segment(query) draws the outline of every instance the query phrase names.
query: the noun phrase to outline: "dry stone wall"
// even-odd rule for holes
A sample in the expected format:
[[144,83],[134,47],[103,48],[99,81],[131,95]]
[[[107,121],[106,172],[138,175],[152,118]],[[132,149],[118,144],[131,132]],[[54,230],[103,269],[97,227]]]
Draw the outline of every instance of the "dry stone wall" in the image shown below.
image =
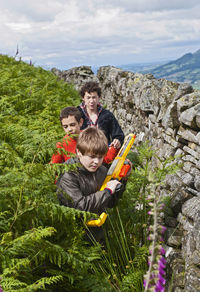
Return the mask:
[[167,247],[168,275],[168,285],[165,291],[173,291],[178,292],[182,291],[191,292],[195,292],[200,291],[200,91],[195,90],[188,84],[180,84],[161,79],[157,80],[151,75],[144,75],[137,73],[127,72],[111,66],[100,67],[100,68],[95,76],[90,67],[83,66],[64,71],[60,71],[55,68],[51,70],[60,78],[70,83],[73,83],[78,90],[87,81],[91,80],[98,81],[102,89],[102,103],[115,114],[125,134],[132,132],[138,135],[134,145],[138,145],[142,141],[149,140],[159,156],[162,158],[177,155],[177,163],[182,163],[183,167],[175,175],[169,175],[166,179],[166,187],[162,190],[163,196],[170,196],[171,200],[171,214],[164,218],[167,229],[166,239]]

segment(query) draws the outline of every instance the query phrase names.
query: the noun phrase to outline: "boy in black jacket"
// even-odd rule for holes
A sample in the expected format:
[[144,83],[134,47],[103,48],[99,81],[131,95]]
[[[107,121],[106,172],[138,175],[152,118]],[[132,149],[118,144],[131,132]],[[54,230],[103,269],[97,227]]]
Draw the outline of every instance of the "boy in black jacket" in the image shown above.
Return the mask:
[[[67,171],[60,177],[57,183],[57,193],[60,204],[69,207],[98,214],[100,215],[107,208],[113,208],[125,189],[126,181],[110,180],[103,191],[99,191],[107,175],[108,169],[102,165],[105,153],[106,155],[108,148],[107,139],[102,131],[94,127],[89,127],[81,132],[78,138],[76,149],[77,157],[71,159],[66,162],[68,164],[72,164],[80,162],[80,166],[74,171]],[[100,241],[104,237],[100,227],[90,227],[91,230],[95,238]],[[121,186],[120,190],[116,191],[117,185]],[[130,174],[130,170],[128,175]]]
[[92,81],[86,83],[81,89],[80,94],[82,98],[82,102],[78,108],[81,112],[83,120],[83,125],[82,123],[81,129],[85,129],[89,126],[94,126],[102,130],[107,138],[109,146],[113,146],[118,149],[122,146],[124,139],[124,134],[118,122],[113,114],[109,110],[105,109],[100,105],[99,100],[101,96],[101,89],[97,83]]

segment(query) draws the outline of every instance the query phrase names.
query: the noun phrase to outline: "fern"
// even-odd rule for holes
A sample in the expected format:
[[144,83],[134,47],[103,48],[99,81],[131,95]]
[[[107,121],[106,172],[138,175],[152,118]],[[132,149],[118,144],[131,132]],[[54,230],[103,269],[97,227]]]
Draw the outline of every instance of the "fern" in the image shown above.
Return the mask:
[[104,249],[97,243],[92,246],[84,241],[84,224],[91,214],[59,205],[56,194],[55,177],[69,168],[62,164],[49,164],[52,155],[55,151],[56,142],[62,141],[63,133],[59,119],[60,110],[67,106],[77,106],[80,102],[79,93],[70,85],[57,79],[52,73],[6,56],[0,55],[0,124],[1,128],[0,137],[0,269],[1,285],[4,291],[65,291],[69,292],[126,291],[143,291],[142,282],[147,269],[147,253],[149,244],[147,240],[148,230],[148,225],[153,222],[147,213],[150,209],[148,202],[148,197],[151,192],[151,186],[163,183],[165,175],[177,170],[171,161],[158,160],[157,167],[153,171],[151,161],[155,154],[147,142],[140,146],[135,153],[130,155],[134,161],[134,170],[128,181],[127,188],[118,207],[109,211],[109,216],[106,224],[107,244]]

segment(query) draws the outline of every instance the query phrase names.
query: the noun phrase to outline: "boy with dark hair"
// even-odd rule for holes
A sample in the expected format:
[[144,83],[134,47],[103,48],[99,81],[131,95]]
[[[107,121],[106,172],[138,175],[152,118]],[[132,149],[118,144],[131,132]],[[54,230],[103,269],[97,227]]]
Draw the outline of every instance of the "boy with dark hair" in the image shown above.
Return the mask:
[[77,136],[79,135],[81,126],[82,126],[83,122],[80,112],[76,107],[67,107],[63,109],[62,108],[60,115],[60,122],[66,134],[63,139],[63,143],[59,142],[56,144],[57,152],[52,156],[51,163],[62,163],[69,159],[70,157],[70,153],[75,153],[76,146],[77,140]]
[[63,119],[67,118],[69,116],[74,116],[76,120],[78,123],[81,122],[82,118],[80,112],[76,110],[78,109],[76,107],[72,107],[73,106],[69,107],[65,107],[65,108],[61,110],[60,115],[59,119],[60,118],[61,125],[63,125]]
[[90,126],[95,126],[103,131],[107,138],[109,146],[113,146],[118,149],[122,146],[124,139],[124,134],[118,122],[113,114],[109,110],[105,109],[100,105],[99,100],[101,96],[101,89],[98,83],[92,81],[87,83],[80,89],[80,94],[82,98],[82,103],[78,107],[81,113],[83,119],[83,123],[80,129],[84,129]]
[[100,88],[98,83],[93,81],[88,81],[90,82],[86,82],[81,89],[80,92],[81,97],[84,98],[84,96],[86,92],[90,93],[93,92],[97,92],[98,96],[101,97],[101,88]]
[[[60,121],[63,128],[66,134],[63,139],[62,143],[58,142],[56,145],[57,151],[53,154],[51,159],[51,163],[62,163],[69,159],[70,159],[70,153],[76,154],[76,147],[78,135],[79,135],[81,131],[81,127],[83,123],[83,118],[82,120],[81,114],[78,108],[74,107],[67,107],[63,109],[62,108],[60,115]],[[108,164],[114,159],[118,152],[118,149],[114,148],[115,147],[110,147],[104,158],[104,163]]]
[[[108,150],[107,139],[102,131],[94,127],[89,127],[81,132],[78,138],[76,149],[77,157],[69,160],[65,163],[72,165],[79,162],[80,166],[75,170],[65,172],[59,179],[57,183],[57,193],[60,204],[69,207],[98,214],[100,215],[107,208],[113,208],[125,189],[126,182],[122,179],[120,183],[118,180],[111,180],[106,184],[106,188],[100,192],[100,189],[106,177],[108,169],[102,165],[104,156]],[[95,238],[99,240],[103,235],[101,228],[97,227],[91,227],[92,232],[96,230]],[[119,184],[122,187],[116,192],[116,188]],[[130,173],[130,170],[127,175],[127,177]]]

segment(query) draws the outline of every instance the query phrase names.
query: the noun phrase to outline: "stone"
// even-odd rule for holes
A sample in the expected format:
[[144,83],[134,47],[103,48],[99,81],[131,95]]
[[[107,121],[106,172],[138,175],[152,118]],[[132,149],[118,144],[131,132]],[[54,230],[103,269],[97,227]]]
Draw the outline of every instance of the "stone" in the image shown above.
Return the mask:
[[187,190],[185,191],[193,195],[194,196],[199,196],[198,193],[198,191],[193,188],[188,187],[187,186],[185,190]]
[[192,255],[191,258],[191,263],[195,265],[200,266],[200,251],[199,250],[195,250]]
[[196,267],[190,267],[187,272],[185,276],[185,291],[190,292],[200,292],[200,270]]
[[66,82],[73,84],[78,91],[79,91],[85,82],[92,81],[98,82],[98,80],[96,76],[94,74],[91,68],[91,66],[81,66],[79,67],[74,67],[68,70],[61,71],[54,68],[53,67],[52,72]]
[[188,144],[188,148],[189,147],[193,150],[197,150],[198,153],[198,147],[195,143],[191,142],[189,142]]
[[174,128],[178,128],[180,124],[178,117],[177,107],[177,103],[175,102],[173,102],[173,103],[169,105],[164,116],[163,117],[162,121],[162,125],[166,130],[169,127]]
[[155,124],[156,122],[156,116],[152,114],[149,115],[149,120],[153,123]]
[[179,156],[181,159],[181,157],[184,153],[182,149],[180,148],[178,148],[175,153],[175,157],[176,155],[178,159]]
[[127,116],[126,117],[128,121],[131,121],[132,119],[132,115],[131,114],[127,114]]
[[200,212],[196,213],[196,217],[195,215],[194,222],[195,222],[193,231],[194,239],[196,243],[196,249],[198,252],[199,254],[200,252]]
[[167,245],[173,247],[177,248],[181,246],[182,234],[175,229],[172,229],[171,235],[169,237],[167,241]]
[[[200,164],[198,167],[198,160],[196,159],[191,155],[183,155],[182,158],[183,161],[188,161],[192,163],[199,169],[200,169]],[[187,150],[190,151],[190,148]],[[196,156],[196,153],[195,154]]]
[[190,193],[186,192],[184,187],[181,187],[181,188],[174,191],[171,197],[171,202],[170,206],[174,214],[174,217],[176,214],[176,216],[181,212],[182,206],[183,204],[193,197]]
[[198,132],[196,138],[197,136],[197,142],[200,146],[200,130],[199,133]]
[[181,97],[190,93],[194,92],[194,90],[192,86],[188,83],[183,83],[179,85],[177,92],[175,96],[175,100],[179,99]]
[[173,146],[168,144],[169,143],[164,143],[160,142],[160,144],[163,144],[163,146],[158,148],[157,153],[158,156],[162,158],[168,158],[172,156],[174,156],[175,150]]
[[182,181],[181,178],[176,175],[171,174],[167,174],[169,175],[166,175],[165,180],[165,186],[168,190],[173,191],[179,189],[181,189],[182,185]]
[[175,129],[168,127],[167,128],[165,131],[166,134],[170,136],[175,137],[176,129]]
[[177,226],[178,222],[176,218],[168,216],[166,216],[165,218],[164,216],[165,224],[166,226],[174,228]]
[[200,129],[200,113],[198,111],[198,114],[196,116],[196,124],[199,129]]
[[181,178],[183,184],[187,186],[193,186],[194,182],[194,176],[188,173],[183,171],[184,170],[180,170],[175,173]]
[[180,117],[180,114],[186,110],[191,108],[200,102],[200,92],[198,91],[199,92],[195,92],[188,94],[187,94],[183,96],[177,100],[177,108],[178,114]]
[[53,74],[61,78],[62,76],[62,71],[56,68],[52,68],[51,71]]
[[187,171],[185,172],[190,172],[192,167],[193,167],[194,164],[190,162],[185,162],[183,166],[183,170]]
[[200,114],[200,103],[199,103],[193,107],[190,108],[181,113],[179,119],[180,122],[194,129],[200,129],[197,122],[199,120],[195,118],[198,116],[199,118]]
[[163,137],[166,142],[167,142],[175,148],[178,148],[182,145],[170,136],[165,134],[166,133],[163,133]]
[[200,139],[198,139],[198,132],[191,129],[186,129],[181,126],[180,126],[178,130],[177,134],[181,136],[180,137],[190,142],[192,142],[198,144],[199,144],[199,141]]
[[194,226],[193,226],[192,222],[188,221],[186,216],[184,216],[180,213],[179,212],[177,219],[178,221],[181,225],[184,230],[188,232],[192,232]]
[[191,167],[190,173],[194,176],[196,176],[194,177],[200,176],[200,170],[195,166],[197,165],[195,165]]
[[191,147],[184,146],[183,149],[184,151],[192,155],[195,159],[199,159],[199,154],[195,151],[190,148]]
[[168,257],[167,258],[167,263],[170,263],[167,266],[166,274],[167,282],[165,291],[170,291],[174,291],[174,289],[172,290],[171,287],[183,289],[185,285],[185,269],[184,260],[182,259],[180,251],[177,249],[175,250],[171,250]]
[[171,291],[179,292],[184,291],[197,291],[200,286],[198,281],[200,268],[199,263],[200,235],[200,212],[199,208],[200,192],[200,179],[199,175],[200,167],[199,151],[200,143],[200,116],[199,112],[200,100],[200,90],[195,90],[188,84],[180,84],[162,79],[157,79],[152,75],[144,75],[140,73],[126,72],[121,69],[110,66],[106,66],[100,67],[96,76],[89,66],[82,66],[62,71],[55,68],[51,70],[58,78],[74,85],[77,90],[87,81],[96,81],[100,84],[102,91],[101,104],[114,113],[126,135],[132,132],[136,134],[136,138],[133,147],[137,152],[137,146],[148,140],[155,151],[155,155],[151,162],[152,170],[157,167],[161,167],[160,161],[163,161],[170,156],[175,156],[174,162],[178,164],[182,163],[181,169],[175,173],[166,176],[165,181],[161,181],[161,190],[160,194],[161,198],[169,197],[169,204],[167,212],[162,211],[162,219],[169,228],[175,228],[177,232],[169,234],[167,243],[173,246],[166,246],[167,270],[167,277],[166,292]]
[[194,179],[194,186],[196,190],[200,192],[200,175],[196,175]]
[[200,146],[195,143],[189,142],[188,145],[188,147],[195,151],[195,152],[199,153],[199,159],[200,157]]
[[183,204],[182,211],[183,215],[184,215],[189,218],[194,220],[195,215],[199,210],[200,212],[200,198],[196,197],[194,197],[188,200]]
[[182,253],[184,257],[185,259],[186,257],[186,267],[190,265],[191,263],[191,259],[192,255],[196,249],[196,244],[195,237],[192,230],[189,232],[185,233],[182,242]]

